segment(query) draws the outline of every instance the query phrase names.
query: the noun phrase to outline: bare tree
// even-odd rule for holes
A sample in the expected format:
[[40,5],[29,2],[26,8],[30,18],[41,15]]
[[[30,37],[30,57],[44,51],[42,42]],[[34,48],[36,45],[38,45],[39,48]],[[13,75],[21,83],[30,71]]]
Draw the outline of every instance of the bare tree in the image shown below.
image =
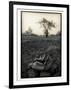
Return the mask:
[[55,28],[55,24],[51,21],[48,21],[48,20],[44,18],[39,22],[40,24],[44,29],[44,33],[47,38],[49,33],[48,31],[51,30],[52,26],[53,27]]
[[30,26],[26,32],[26,34],[32,34],[32,30]]
[[30,33],[32,33],[32,30],[30,26],[28,29],[29,34]]

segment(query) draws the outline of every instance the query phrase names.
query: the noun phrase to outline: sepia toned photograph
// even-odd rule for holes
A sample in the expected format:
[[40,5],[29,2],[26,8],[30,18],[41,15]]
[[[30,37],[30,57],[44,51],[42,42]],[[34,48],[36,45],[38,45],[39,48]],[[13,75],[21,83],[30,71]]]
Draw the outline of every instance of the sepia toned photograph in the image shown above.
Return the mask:
[[52,86],[65,85],[69,85],[69,5],[59,4],[40,3],[26,2],[20,2],[10,1],[9,4],[9,88],[18,88],[33,87]]
[[22,15],[21,19],[22,25],[20,26],[22,26],[21,30],[22,28],[22,32],[21,36],[22,35],[21,42],[22,44],[21,49],[22,53],[21,51],[22,56],[21,67],[22,65],[21,72],[21,78],[31,78],[48,77],[60,77],[61,75],[61,39],[62,23],[62,15],[61,13],[45,12],[40,12],[28,11],[24,11],[26,12],[21,12]]

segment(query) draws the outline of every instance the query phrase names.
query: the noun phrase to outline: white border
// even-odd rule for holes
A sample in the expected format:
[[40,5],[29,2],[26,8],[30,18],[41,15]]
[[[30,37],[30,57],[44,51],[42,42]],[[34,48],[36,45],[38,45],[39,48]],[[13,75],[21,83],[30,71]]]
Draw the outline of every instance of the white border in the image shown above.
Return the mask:
[[[67,50],[66,52],[67,44],[67,40],[66,42],[67,38],[66,40],[67,36],[67,10],[66,8],[50,7],[34,6],[20,5],[15,5],[13,6],[14,10],[14,16],[13,14],[14,18],[13,22],[14,20],[13,25],[14,25],[13,30],[14,30],[13,33],[14,31],[13,35],[14,33],[13,44],[13,48],[14,46],[13,51],[13,55],[14,55],[13,59],[13,63],[14,67],[13,72],[14,73],[13,76],[14,77],[13,80],[14,85],[24,85],[35,84],[50,83],[57,83],[61,82],[59,83],[64,82],[68,81],[67,80],[67,52],[66,54]],[[53,13],[54,12],[58,11],[58,13],[62,13],[62,76],[60,77],[56,77],[44,78],[40,79],[42,78],[35,78],[37,79],[33,78],[34,79],[29,78],[25,79],[21,79],[21,72],[20,74],[21,70],[20,72],[21,68],[21,51],[20,53],[21,49],[21,22],[20,24],[21,20],[20,21],[21,17],[21,11],[24,11],[26,9],[37,9],[37,10],[39,9],[43,11],[44,12],[50,12],[50,9]]]

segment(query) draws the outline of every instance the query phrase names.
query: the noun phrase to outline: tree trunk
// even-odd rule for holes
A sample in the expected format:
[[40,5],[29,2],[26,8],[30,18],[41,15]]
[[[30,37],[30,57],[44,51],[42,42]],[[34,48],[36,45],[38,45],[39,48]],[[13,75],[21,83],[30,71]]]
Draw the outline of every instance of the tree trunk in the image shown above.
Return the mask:
[[46,34],[46,39],[48,36],[48,34]]
[[46,30],[45,33],[46,39],[48,36],[48,30]]

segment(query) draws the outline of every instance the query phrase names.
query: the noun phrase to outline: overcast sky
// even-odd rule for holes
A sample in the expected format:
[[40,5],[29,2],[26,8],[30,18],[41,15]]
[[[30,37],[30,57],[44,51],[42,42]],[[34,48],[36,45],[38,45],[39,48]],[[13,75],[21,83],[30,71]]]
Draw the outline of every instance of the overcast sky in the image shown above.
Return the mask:
[[31,12],[22,12],[22,33],[23,33],[28,30],[29,27],[31,27],[32,31],[32,33],[40,35],[44,35],[43,27],[42,29],[40,25],[38,22],[42,20],[44,18],[50,21],[52,21],[56,24],[56,28],[51,28],[53,29],[48,32],[51,34],[56,34],[59,30],[60,32],[60,24],[61,20],[60,22],[61,18],[60,20],[61,15],[60,14],[46,13],[39,13],[33,12],[35,13]]

